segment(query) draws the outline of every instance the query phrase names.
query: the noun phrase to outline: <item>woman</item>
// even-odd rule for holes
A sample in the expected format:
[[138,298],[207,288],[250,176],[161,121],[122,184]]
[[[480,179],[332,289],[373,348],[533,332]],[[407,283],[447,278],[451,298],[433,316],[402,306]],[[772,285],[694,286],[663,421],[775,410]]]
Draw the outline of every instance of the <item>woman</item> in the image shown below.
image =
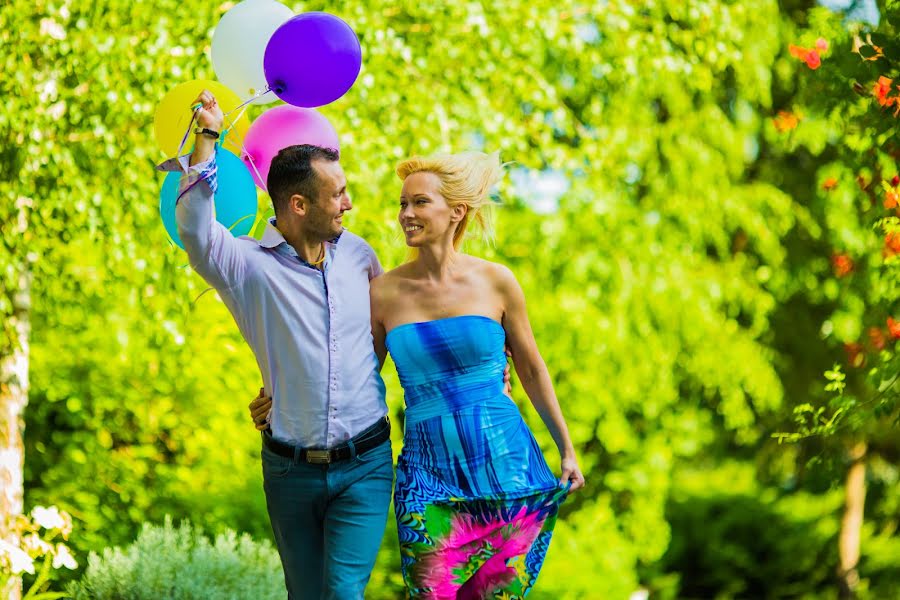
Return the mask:
[[[497,154],[470,153],[406,159],[396,170],[403,183],[398,221],[416,258],[370,282],[375,351],[382,362],[389,350],[397,369],[406,399],[404,446],[398,460],[394,500],[400,541],[403,576],[412,598],[464,598],[523,597],[533,585],[546,553],[558,508],[567,493],[585,484],[546,366],[538,351],[528,319],[523,292],[509,268],[461,253],[459,249],[472,220],[488,231],[489,190],[503,175]],[[504,344],[508,346],[521,383],[550,432],[561,454],[562,479],[555,478],[514,403],[503,392],[502,374],[506,363]]]
[[[405,160],[396,170],[403,182],[398,219],[415,258],[371,282],[372,327],[376,353],[382,364],[389,350],[398,372],[406,400],[404,446],[398,460],[394,498],[404,580],[411,598],[443,599],[522,598],[531,590],[545,557],[559,506],[568,492],[581,488],[585,483],[548,372],[535,343],[520,286],[508,268],[461,253],[459,249],[472,220],[489,233],[489,190],[503,175],[498,155],[475,152]],[[561,455],[561,478],[554,477],[516,406],[504,392],[503,374],[506,364],[504,345],[508,347],[524,389],[552,435]],[[253,419],[262,424],[268,406],[262,390],[250,407]]]

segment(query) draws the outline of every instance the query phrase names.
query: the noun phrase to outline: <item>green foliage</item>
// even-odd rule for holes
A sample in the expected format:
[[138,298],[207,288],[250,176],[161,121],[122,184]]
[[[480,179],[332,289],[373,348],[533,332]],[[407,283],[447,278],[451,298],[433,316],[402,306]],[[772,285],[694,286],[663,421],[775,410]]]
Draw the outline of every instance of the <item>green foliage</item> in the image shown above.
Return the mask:
[[[900,51],[895,25],[900,19],[900,6],[888,2],[878,26],[849,22],[822,8],[810,12],[808,26],[798,32],[797,43],[823,37],[831,44],[819,71],[804,69],[793,78],[780,81],[792,112],[804,115],[796,130],[771,138],[774,157],[783,162],[803,156],[809,167],[795,174],[790,184],[794,194],[807,196],[820,227],[817,234],[820,257],[799,257],[798,269],[820,280],[810,293],[804,294],[807,312],[824,312],[820,334],[849,368],[846,373],[826,372],[825,394],[818,394],[818,408],[826,408],[819,425],[801,433],[867,437],[873,428],[894,426],[900,416],[900,390],[894,386],[900,368],[895,349],[900,332],[892,331],[890,323],[900,309],[900,265],[891,246],[895,201],[898,147],[893,140],[898,126],[893,98],[897,88],[889,81],[883,100],[875,87],[880,77],[895,78]],[[822,260],[826,254],[832,256],[831,265]]]
[[[896,438],[886,426],[896,413],[897,356],[890,347],[867,355],[866,367],[846,366],[843,394],[825,390],[820,375],[845,358],[844,346],[897,312],[898,269],[883,267],[879,184],[896,172],[891,142],[895,119],[852,90],[854,78],[867,90],[884,63],[858,59],[842,19],[822,9],[802,10],[772,0],[750,3],[703,0],[585,4],[550,1],[425,2],[288,2],[295,11],[327,10],[351,22],[363,45],[364,69],[350,94],[321,110],[339,130],[354,208],[345,222],[373,244],[386,268],[400,264],[406,253],[395,220],[399,187],[392,164],[408,154],[477,148],[500,151],[513,172],[502,186],[496,246],[470,245],[468,251],[509,265],[523,284],[537,341],[554,379],[589,485],[566,504],[534,598],[625,598],[641,585],[670,590],[688,566],[679,553],[699,543],[686,528],[715,519],[724,499],[734,499],[760,518],[780,519],[783,535],[748,539],[752,520],[732,513],[714,531],[729,554],[708,557],[713,570],[703,590],[737,594],[754,550],[830,554],[831,536],[803,529],[814,513],[831,523],[838,508],[811,508],[826,487],[802,466],[817,453],[842,461],[844,444],[864,432],[880,450],[870,495],[872,551],[863,558],[873,586],[898,582],[890,531],[898,516]],[[231,3],[12,0],[0,8],[4,101],[0,114],[0,213],[0,317],[9,313],[22,273],[33,273],[31,394],[26,416],[26,501],[59,504],[77,519],[76,553],[125,544],[145,521],[160,522],[167,513],[188,518],[214,533],[233,529],[269,537],[255,437],[245,408],[259,386],[255,363],[222,303],[186,265],[185,256],[167,241],[157,213],[161,155],[151,140],[153,108],[169,88],[188,79],[214,77],[209,56],[210,33]],[[673,499],[675,478],[701,459],[758,467],[761,486],[727,494],[725,485],[697,501]],[[389,528],[370,589],[374,598],[395,598],[401,591],[394,529]],[[831,418],[841,434],[793,445],[778,445],[771,432],[794,430],[794,406],[820,426]],[[811,46],[822,35],[832,46],[815,73],[787,53],[789,42]],[[515,394],[554,467],[552,444],[518,385]],[[804,115],[796,129],[779,133],[770,120],[781,109]],[[402,400],[394,371],[386,367],[389,406],[400,423]],[[822,568],[804,556],[796,581],[821,586]],[[839,278],[829,260],[834,253],[850,253],[856,268]],[[892,49],[893,8],[872,42]],[[558,193],[539,191],[548,179],[564,182]],[[4,329],[0,355],[18,342]],[[785,573],[765,571],[782,585]]]
[[145,524],[134,542],[127,547],[106,549],[101,554],[91,553],[86,571],[81,579],[69,586],[68,593],[77,600],[156,600],[160,598],[218,600],[284,598],[284,586],[278,554],[269,542],[255,543],[247,534],[239,536],[227,530],[210,541],[200,530],[183,521],[176,529],[168,517],[162,526]]
[[667,506],[667,517],[673,529],[673,539],[659,566],[665,571],[678,574],[679,584],[675,590],[659,590],[663,596],[688,599],[697,598],[837,598],[833,580],[837,562],[836,536],[840,525],[836,513],[843,501],[840,490],[825,494],[789,493],[771,488],[761,488],[753,479],[752,469],[732,463],[712,471],[688,470],[682,473]]
[[[900,4],[886,2],[878,26],[852,22],[823,9],[810,10],[808,21],[797,32],[795,42],[808,47],[820,36],[831,45],[818,70],[785,71],[777,83],[782,108],[802,116],[796,130],[770,135],[773,175],[777,164],[800,161],[804,168],[782,178],[784,187],[795,197],[805,197],[818,226],[809,245],[817,253],[797,252],[794,262],[796,280],[804,282],[806,290],[795,294],[794,314],[816,315],[811,332],[825,342],[815,354],[797,355],[791,368],[808,373],[825,372],[825,385],[795,387],[794,425],[784,439],[802,443],[797,457],[832,470],[844,461],[846,449],[865,443],[867,491],[860,571],[868,573],[859,594],[876,597],[897,586],[896,559],[889,559],[883,542],[895,531],[898,517],[896,494],[898,446],[897,425],[900,415],[900,360],[896,351],[900,333],[893,325],[900,310],[900,269],[892,237],[895,221],[898,164],[896,84],[879,78],[897,79],[900,53],[896,27],[900,21]],[[844,366],[828,368],[838,360]]]

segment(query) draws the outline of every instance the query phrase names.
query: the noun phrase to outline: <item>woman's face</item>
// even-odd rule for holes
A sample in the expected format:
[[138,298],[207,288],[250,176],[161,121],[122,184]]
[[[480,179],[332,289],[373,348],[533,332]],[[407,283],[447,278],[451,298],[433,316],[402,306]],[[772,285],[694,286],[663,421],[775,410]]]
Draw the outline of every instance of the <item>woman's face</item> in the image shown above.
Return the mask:
[[398,220],[404,232],[407,246],[418,247],[447,238],[452,239],[458,219],[453,218],[456,212],[449,206],[439,191],[441,182],[436,174],[429,172],[417,172],[410,175],[404,180],[401,193]]

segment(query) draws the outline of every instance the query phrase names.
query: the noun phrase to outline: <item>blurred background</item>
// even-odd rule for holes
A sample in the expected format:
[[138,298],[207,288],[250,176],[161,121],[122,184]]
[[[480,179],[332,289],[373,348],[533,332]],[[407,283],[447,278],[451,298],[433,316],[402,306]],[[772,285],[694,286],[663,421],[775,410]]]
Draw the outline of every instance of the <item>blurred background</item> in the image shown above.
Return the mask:
[[[898,387],[900,320],[897,130],[900,2],[814,1],[624,0],[348,1],[284,3],[296,13],[319,10],[338,15],[354,28],[362,45],[362,72],[346,96],[320,109],[337,130],[354,207],[344,224],[371,242],[386,269],[405,261],[406,251],[396,219],[400,185],[392,167],[408,154],[495,149],[511,165],[497,193],[497,236],[493,244],[470,241],[466,251],[509,265],[525,288],[532,325],[578,449],[588,486],[567,501],[532,599],[817,598],[900,598]],[[153,166],[166,158],[153,140],[153,111],[166,92],[183,81],[215,78],[209,52],[213,28],[234,2],[7,0],[0,9],[0,237],[0,539],[0,579],[14,595],[16,545],[36,561],[23,589],[63,590],[79,597],[278,598],[284,594],[262,492],[258,438],[245,408],[262,384],[254,359],[222,302],[187,265],[186,255],[167,238],[158,213],[162,176]],[[377,600],[403,597],[393,518],[366,596]],[[553,466],[559,468],[553,443],[514,377],[513,393]],[[63,536],[78,566],[70,569],[22,532]],[[384,369],[391,415],[402,424],[403,397],[391,363]],[[40,506],[64,509],[73,523],[38,528]],[[259,194],[260,218],[271,201]]]

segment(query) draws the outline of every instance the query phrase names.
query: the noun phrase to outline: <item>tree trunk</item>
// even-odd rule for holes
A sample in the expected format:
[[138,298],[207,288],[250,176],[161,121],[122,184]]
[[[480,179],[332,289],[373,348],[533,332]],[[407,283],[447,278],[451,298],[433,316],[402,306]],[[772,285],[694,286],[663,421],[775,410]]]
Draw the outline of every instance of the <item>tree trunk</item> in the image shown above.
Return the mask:
[[845,509],[842,521],[839,542],[839,552],[840,560],[839,573],[840,597],[844,599],[851,599],[856,597],[856,591],[859,581],[859,577],[857,569],[860,553],[860,544],[861,530],[863,522],[866,491],[866,466],[865,462],[867,447],[866,442],[858,442],[850,451],[851,464],[848,470],[845,485]]
[[[0,537],[18,547],[19,540],[11,526],[15,519],[23,510],[23,483],[24,451],[22,434],[24,429],[23,413],[28,399],[28,377],[30,318],[30,272],[26,269],[20,274],[18,291],[12,296],[13,314],[9,322],[17,337],[7,355],[0,357]],[[18,600],[21,596],[21,578],[12,578],[0,591],[0,598]]]

